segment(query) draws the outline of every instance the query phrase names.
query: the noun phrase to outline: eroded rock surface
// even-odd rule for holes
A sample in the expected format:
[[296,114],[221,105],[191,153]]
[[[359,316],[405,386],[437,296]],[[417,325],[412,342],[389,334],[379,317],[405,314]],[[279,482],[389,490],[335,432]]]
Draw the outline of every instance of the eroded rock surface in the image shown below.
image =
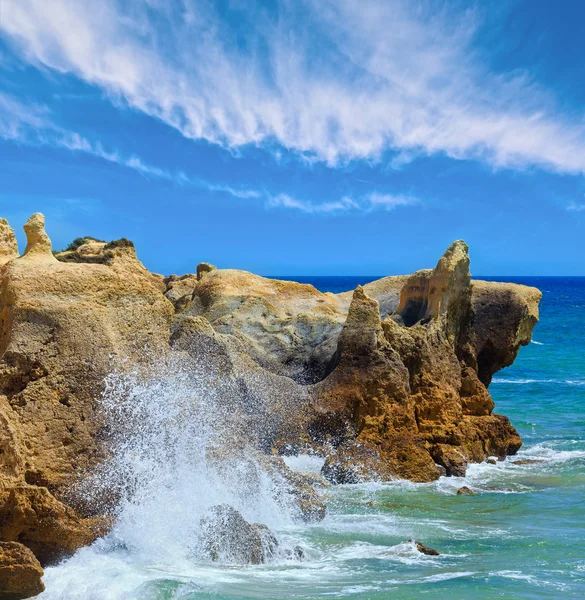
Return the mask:
[[[374,479],[404,478],[423,482],[445,475],[464,475],[468,463],[516,453],[522,442],[507,418],[496,414],[488,388],[494,373],[513,362],[521,346],[527,344],[538,318],[539,290],[523,286],[471,280],[467,245],[456,241],[434,267],[408,276],[387,277],[342,294],[321,293],[310,285],[268,279],[242,271],[216,269],[200,264],[196,274],[166,277],[149,273],[138,260],[132,243],[124,239],[107,243],[91,238],[79,238],[65,251],[53,254],[42,215],[36,214],[25,225],[28,241],[24,255],[19,258],[14,235],[6,221],[0,223],[0,541],[25,545],[46,565],[91,542],[108,527],[107,503],[82,503],[75,495],[75,484],[105,458],[109,433],[96,404],[104,387],[104,378],[114,368],[144,369],[166,355],[180,356],[216,394],[221,412],[217,447],[210,447],[208,459],[224,466],[226,477],[230,476],[229,462],[241,456],[240,448],[254,449],[247,473],[252,487],[260,469],[283,482],[280,489],[301,520],[320,520],[325,514],[324,498],[315,491],[319,479],[291,471],[277,454],[309,450],[325,457],[324,475],[335,484]],[[274,550],[274,537],[261,526],[247,523],[231,509],[218,507],[213,520],[238,521],[243,543],[214,539],[209,547],[210,556],[228,554],[237,562],[263,562]]]
[[337,299],[333,294],[322,294],[311,285],[263,278],[248,272],[225,269],[209,271],[198,283],[193,292],[193,300],[183,312],[183,316],[201,316],[206,318],[219,333],[232,335],[238,338],[251,358],[266,370],[289,377],[298,382],[303,383],[320,379],[325,375],[336,346],[336,337],[340,331],[346,315],[339,307]]
[[27,245],[22,259],[33,259],[37,261],[45,260],[43,261],[53,262],[57,259],[53,257],[51,240],[45,231],[45,217],[40,213],[36,213],[29,218],[24,227],[27,238]]
[[[172,306],[153,284],[151,275],[137,260],[132,249],[117,247],[108,249],[108,264],[62,263],[53,256],[50,240],[44,229],[44,218],[37,213],[25,225],[28,243],[24,255],[6,261],[0,275],[0,541],[19,541],[32,550],[42,564],[49,564],[90,543],[104,531],[104,520],[89,513],[100,512],[100,507],[91,507],[87,514],[70,503],[68,488],[82,474],[102,460],[105,450],[100,440],[103,423],[95,404],[115,360],[149,361],[149,352],[158,353],[168,351],[169,329],[173,313]],[[105,243],[94,243],[93,254],[102,253]]]
[[45,588],[41,580],[43,570],[32,551],[21,543],[13,542],[0,542],[0,600],[22,600],[39,595]]
[[332,480],[350,481],[371,475],[381,479],[397,477],[420,481],[436,479],[443,471],[450,476],[464,476],[468,462],[480,462],[492,455],[503,457],[519,450],[521,440],[507,418],[492,413],[494,406],[486,387],[495,371],[511,363],[521,345],[527,344],[537,319],[540,292],[530,287],[471,282],[467,246],[459,240],[450,247],[434,269],[416,273],[404,282],[396,312],[382,321],[377,300],[369,297],[361,287],[355,290],[346,321],[339,337],[335,358],[337,363],[330,375],[311,389],[316,415],[309,427],[335,448],[327,458],[326,473]]
[[14,232],[6,219],[0,217],[0,266],[13,259],[19,256],[18,247]]

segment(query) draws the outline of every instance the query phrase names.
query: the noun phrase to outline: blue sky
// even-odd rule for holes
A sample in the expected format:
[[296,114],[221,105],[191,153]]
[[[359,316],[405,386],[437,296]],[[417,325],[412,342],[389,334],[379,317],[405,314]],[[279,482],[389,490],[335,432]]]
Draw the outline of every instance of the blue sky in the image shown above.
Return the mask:
[[0,0],[0,211],[18,231],[32,212],[43,211],[56,249],[81,235],[135,240],[140,258],[150,269],[164,273],[192,272],[200,261],[267,274],[398,274],[433,265],[453,239],[465,238],[471,248],[474,275],[585,275],[585,4],[579,0],[485,2],[393,0],[302,0],[255,2],[251,0],[102,0],[90,3],[73,0]]

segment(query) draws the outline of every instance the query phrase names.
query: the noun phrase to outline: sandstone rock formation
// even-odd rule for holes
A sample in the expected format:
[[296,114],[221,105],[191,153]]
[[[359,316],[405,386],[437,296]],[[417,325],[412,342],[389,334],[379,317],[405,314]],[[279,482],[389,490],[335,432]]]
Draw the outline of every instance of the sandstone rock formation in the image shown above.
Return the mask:
[[201,280],[204,274],[213,271],[217,269],[218,268],[214,265],[210,264],[211,263],[202,262],[197,265],[197,280]]
[[27,245],[24,253],[23,258],[36,260],[37,262],[41,260],[52,262],[56,260],[52,253],[52,246],[51,241],[45,231],[45,217],[40,213],[34,213],[23,227],[27,237]]
[[505,417],[493,414],[494,405],[487,388],[494,372],[512,363],[520,347],[528,343],[538,315],[539,290],[522,286],[471,281],[468,250],[464,242],[456,241],[433,268],[410,276],[388,277],[358,289],[351,294],[323,294],[308,285],[265,279],[243,271],[215,270],[198,282],[175,322],[179,330],[184,319],[201,318],[232,347],[238,346],[239,359],[232,354],[232,368],[247,361],[240,374],[254,367],[264,383],[273,374],[285,379],[289,397],[302,393],[308,398],[295,406],[289,402],[286,428],[273,434],[275,447],[302,442],[322,449],[327,456],[324,473],[334,482],[353,482],[361,479],[401,477],[428,482],[443,473],[449,476],[464,476],[469,461],[482,461],[492,455],[502,458],[517,451],[522,441]]
[[68,487],[78,475],[99,462],[104,452],[100,439],[102,425],[95,403],[116,357],[147,361],[148,350],[160,353],[167,349],[172,307],[153,284],[151,276],[130,252],[111,248],[110,264],[80,264],[59,262],[52,254],[50,241],[43,228],[44,218],[37,213],[25,225],[28,242],[24,256],[6,262],[0,274],[0,540],[21,542],[34,551],[43,565],[54,561],[93,541],[103,530],[104,521],[66,505]]
[[0,599],[13,600],[22,600],[39,595],[45,589],[41,580],[43,570],[32,551],[22,544],[15,542],[0,542]]
[[433,270],[417,272],[404,282],[396,312],[382,321],[377,301],[358,288],[354,293],[345,324],[338,340],[335,366],[330,375],[312,388],[316,417],[308,427],[330,441],[335,450],[327,458],[326,473],[332,480],[351,481],[373,474],[382,479],[394,476],[427,482],[440,476],[437,463],[451,476],[464,476],[468,461],[480,462],[492,455],[500,457],[515,453],[522,442],[506,418],[492,413],[493,403],[487,389],[493,373],[513,361],[521,345],[527,344],[537,319],[540,291],[531,288],[470,281],[467,246],[462,242],[454,242]]
[[164,279],[165,287],[164,294],[166,298],[172,302],[176,309],[180,309],[180,307],[191,301],[194,288],[196,284],[200,279],[197,275],[189,274],[181,276],[172,275],[169,277]]
[[[435,267],[409,276],[388,277],[342,294],[321,293],[311,285],[268,279],[242,271],[198,267],[196,275],[162,277],[148,272],[138,260],[132,243],[124,239],[107,243],[91,238],[79,238],[65,251],[53,254],[42,215],[36,214],[25,225],[28,242],[24,255],[19,258],[13,232],[5,221],[0,221],[0,542],[24,544],[45,565],[71,553],[105,531],[111,519],[103,512],[108,502],[84,502],[75,492],[80,481],[108,454],[108,425],[97,405],[107,375],[114,367],[148,373],[149,367],[167,355],[177,357],[215,392],[221,410],[217,448],[210,447],[208,459],[227,465],[245,447],[257,453],[249,474],[260,468],[284,482],[282,488],[302,520],[318,520],[326,514],[323,499],[313,488],[320,481],[291,471],[277,454],[309,450],[326,457],[323,473],[334,484],[397,477],[429,482],[440,475],[463,476],[468,463],[515,453],[522,442],[506,417],[496,415],[488,387],[494,373],[513,362],[521,346],[528,343],[538,316],[539,290],[522,286],[471,280],[467,245],[455,241]],[[264,535],[256,526],[246,560],[260,561],[258,539]],[[17,547],[8,547],[16,559],[0,553],[0,575],[20,560]],[[22,558],[22,569],[38,578],[40,571]]]
[[201,316],[206,318],[219,333],[232,335],[242,342],[245,350],[254,361],[267,370],[291,378],[300,383],[304,383],[322,378],[326,372],[336,345],[336,338],[340,331],[346,315],[339,307],[337,298],[332,294],[322,294],[311,285],[263,278],[248,272],[225,269],[211,271],[194,287],[192,303],[183,311],[182,316]]
[[18,247],[14,232],[6,219],[0,217],[0,266],[13,259],[19,256]]

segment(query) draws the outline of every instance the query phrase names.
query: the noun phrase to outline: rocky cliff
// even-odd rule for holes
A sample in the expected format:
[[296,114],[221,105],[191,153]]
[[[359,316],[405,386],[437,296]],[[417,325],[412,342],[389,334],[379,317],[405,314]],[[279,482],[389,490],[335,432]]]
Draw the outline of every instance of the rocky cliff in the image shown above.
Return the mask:
[[242,443],[251,444],[265,457],[270,469],[281,468],[300,504],[299,518],[322,518],[325,509],[307,481],[299,479],[272,455],[308,450],[327,457],[323,473],[332,483],[399,477],[421,482],[464,473],[468,462],[514,454],[522,442],[507,418],[496,414],[488,389],[493,374],[513,362],[521,346],[527,344],[538,318],[539,291],[529,287],[471,280],[467,245],[459,240],[450,247],[435,268],[404,277],[388,277],[342,294],[321,293],[310,285],[267,279],[242,271],[216,269],[203,262],[193,275],[165,277],[149,273],[136,257],[133,245],[125,239],[108,243],[81,237],[67,251],[54,254],[39,213],[25,224],[28,245],[20,257],[12,228],[0,219],[0,544],[0,590],[22,598],[41,591],[41,567],[75,551],[106,531],[111,518],[102,510],[108,503],[84,502],[71,491],[108,453],[108,426],[97,406],[111,368],[140,368],[175,353],[204,374],[237,409]]

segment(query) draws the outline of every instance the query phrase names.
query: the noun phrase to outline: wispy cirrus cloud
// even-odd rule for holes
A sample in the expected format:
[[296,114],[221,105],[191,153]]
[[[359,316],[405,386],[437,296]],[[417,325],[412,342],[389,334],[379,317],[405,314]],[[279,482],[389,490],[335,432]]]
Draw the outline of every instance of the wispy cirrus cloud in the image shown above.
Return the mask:
[[353,211],[366,212],[377,210],[393,210],[399,207],[417,205],[422,204],[418,199],[410,196],[394,195],[386,193],[373,192],[356,198],[345,196],[338,200],[322,202],[316,202],[305,200],[300,200],[287,194],[280,194],[268,197],[267,206],[272,207],[291,209],[309,214],[321,214],[344,213]]
[[117,150],[108,150],[98,141],[92,141],[78,133],[61,128],[53,122],[49,108],[38,104],[25,104],[17,99],[0,92],[0,138],[30,145],[45,146],[86,154],[132,170],[146,177],[165,180],[180,185],[191,186],[213,192],[226,193],[240,199],[260,198],[263,194],[259,191],[245,188],[241,189],[220,183],[211,182],[203,178],[188,175],[181,171],[173,171],[153,165],[134,155],[126,155]]
[[220,14],[215,3],[190,0],[172,3],[157,0],[129,3],[110,0],[85,4],[74,0],[4,0],[1,29],[29,62],[43,68],[72,74],[104,90],[115,103],[123,102],[175,128],[188,138],[201,139],[229,148],[276,142],[308,160],[323,161],[332,166],[354,159],[377,161],[388,151],[395,152],[394,166],[424,155],[442,154],[457,159],[476,159],[494,167],[524,168],[534,166],[561,173],[585,174],[585,128],[583,116],[561,115],[552,96],[522,72],[494,73],[485,66],[472,45],[482,17],[472,9],[454,15],[441,3],[422,4],[403,0],[324,0],[280,1],[263,7],[250,2],[244,11],[237,3]]
[[[298,199],[286,193],[273,193],[265,189],[240,188],[208,180],[179,171],[172,171],[148,163],[136,155],[128,156],[116,150],[106,150],[99,141],[91,141],[78,133],[66,130],[53,123],[49,109],[41,105],[26,105],[14,98],[0,93],[0,138],[33,145],[41,145],[86,154],[134,171],[146,177],[160,179],[182,186],[188,186],[213,192],[224,193],[241,200],[262,200],[269,209],[275,207],[294,210],[309,214],[338,214],[354,211],[391,210],[400,206],[419,204],[418,200],[412,197],[378,192],[371,192],[356,199],[346,196],[339,199],[319,202]],[[68,199],[70,205],[81,206],[80,200]]]

